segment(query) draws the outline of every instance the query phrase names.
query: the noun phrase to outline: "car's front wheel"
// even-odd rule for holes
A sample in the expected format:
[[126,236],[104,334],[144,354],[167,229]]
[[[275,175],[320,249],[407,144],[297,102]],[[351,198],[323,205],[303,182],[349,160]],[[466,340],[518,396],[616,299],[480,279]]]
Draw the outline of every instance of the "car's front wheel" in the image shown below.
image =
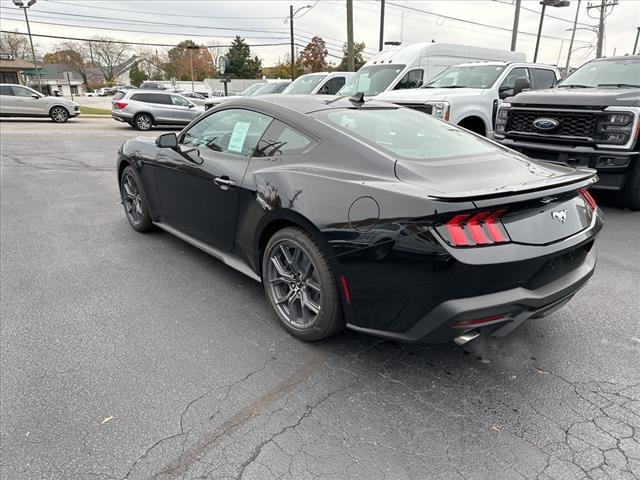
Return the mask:
[[264,253],[262,267],[262,274],[264,286],[267,296],[281,323],[293,336],[306,341],[316,341],[330,336],[341,330],[344,326],[338,289],[332,269],[319,244],[306,232],[300,228],[288,227],[275,233],[269,241]]
[[50,118],[56,123],[65,123],[69,118],[69,113],[67,109],[63,107],[58,106],[51,109],[50,114]]
[[153,125],[153,120],[151,116],[147,114],[138,114],[134,119],[133,125],[137,130],[146,131],[151,129]]
[[127,219],[132,227],[139,232],[147,232],[153,228],[152,220],[147,206],[147,202],[141,186],[141,182],[134,168],[128,165],[124,170],[121,177],[120,187],[122,202]]

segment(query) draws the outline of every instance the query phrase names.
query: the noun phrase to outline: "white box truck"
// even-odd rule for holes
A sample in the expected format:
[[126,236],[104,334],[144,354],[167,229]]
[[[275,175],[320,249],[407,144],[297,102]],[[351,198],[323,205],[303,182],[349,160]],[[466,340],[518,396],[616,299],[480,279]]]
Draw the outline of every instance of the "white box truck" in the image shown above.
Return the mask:
[[377,54],[363,65],[344,87],[337,93],[341,95],[351,95],[361,91],[368,97],[387,91],[411,88],[416,88],[449,66],[472,61],[489,61],[522,62],[527,61],[524,53],[488,48],[452,44],[436,43],[417,43],[404,46],[399,46],[385,49]]

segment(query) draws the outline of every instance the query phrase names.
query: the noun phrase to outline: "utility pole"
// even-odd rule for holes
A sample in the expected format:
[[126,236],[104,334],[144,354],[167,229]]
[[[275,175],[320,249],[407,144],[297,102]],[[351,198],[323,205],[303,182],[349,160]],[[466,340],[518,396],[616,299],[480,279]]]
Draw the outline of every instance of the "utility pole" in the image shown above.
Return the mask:
[[580,8],[581,0],[578,0],[577,8],[572,31],[566,63],[565,67],[564,76],[567,76],[569,73],[570,61],[574,40]]
[[353,0],[347,0],[346,4],[347,14],[347,54],[348,66],[347,70],[351,72],[355,71],[354,56],[353,33]]
[[618,4],[618,0],[612,0],[608,3],[607,0],[601,0],[600,5],[588,5],[587,10],[595,8],[599,9],[598,41],[597,42],[596,58],[602,57],[603,53],[603,47],[605,27],[606,8],[610,7],[614,7]]
[[520,11],[521,4],[521,0],[516,0],[515,8],[516,8],[514,16],[514,21],[513,25],[511,42],[511,46],[510,51],[516,51],[516,43],[518,30]]
[[637,32],[636,36],[632,53],[633,54],[635,55],[640,35],[640,27],[637,27]]
[[291,81],[295,80],[295,63],[294,40],[294,27],[293,23],[294,19],[293,5],[290,5],[290,14],[289,18],[290,26],[290,44],[291,66]]
[[379,46],[379,51],[383,51],[384,41],[384,28],[385,4],[385,0],[381,0],[380,22]]
[[193,47],[192,47],[189,49],[190,53],[190,72],[191,76],[192,92],[195,92],[194,82],[194,78],[193,59]]

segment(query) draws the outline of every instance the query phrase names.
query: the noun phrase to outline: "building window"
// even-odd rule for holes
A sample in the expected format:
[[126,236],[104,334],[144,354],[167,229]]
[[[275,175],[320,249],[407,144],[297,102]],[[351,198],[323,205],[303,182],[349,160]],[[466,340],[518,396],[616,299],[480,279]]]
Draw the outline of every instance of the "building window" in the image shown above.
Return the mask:
[[78,86],[76,85],[71,85],[70,88],[71,94],[77,95],[78,93],[79,95]]

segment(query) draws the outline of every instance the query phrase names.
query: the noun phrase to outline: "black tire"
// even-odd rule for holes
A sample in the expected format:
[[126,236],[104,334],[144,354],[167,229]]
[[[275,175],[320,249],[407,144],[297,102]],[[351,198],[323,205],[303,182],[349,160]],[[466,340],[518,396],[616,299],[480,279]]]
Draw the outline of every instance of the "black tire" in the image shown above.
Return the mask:
[[132,126],[136,129],[142,131],[147,131],[151,129],[153,125],[153,118],[148,114],[144,113],[140,113],[135,116]]
[[[266,295],[282,326],[292,335],[298,339],[311,342],[321,340],[336,334],[344,328],[344,323],[338,287],[334,273],[320,245],[303,229],[295,227],[287,227],[276,232],[270,239],[265,249],[262,262],[262,277]],[[288,281],[281,278],[274,280],[274,272],[277,277],[280,270],[275,266],[279,261],[273,262],[273,258],[286,258],[281,247],[293,252],[293,260],[299,248],[302,253],[298,255],[303,268],[295,267],[289,262],[287,272],[298,272],[297,280]],[[307,308],[307,314],[314,313],[306,307],[308,302],[318,308],[313,320],[309,320],[309,325],[298,325],[289,317],[296,316],[299,311],[304,322],[305,308]],[[276,298],[280,292],[290,292],[280,296],[280,303]],[[285,304],[282,298],[294,297]],[[311,262],[304,265],[304,259]],[[308,287],[311,283],[316,285],[312,288]],[[292,295],[295,290],[296,295]]]
[[132,227],[137,231],[142,233],[147,232],[153,229],[153,223],[147,205],[147,200],[142,187],[142,183],[135,169],[128,165],[123,171],[120,180],[120,189],[122,202],[127,220]]
[[626,207],[632,210],[640,210],[640,159],[636,161],[636,162],[625,183],[624,188],[619,194],[619,202],[621,206]]
[[50,118],[56,123],[66,123],[70,116],[69,111],[65,108],[61,106],[54,106],[49,113]]

